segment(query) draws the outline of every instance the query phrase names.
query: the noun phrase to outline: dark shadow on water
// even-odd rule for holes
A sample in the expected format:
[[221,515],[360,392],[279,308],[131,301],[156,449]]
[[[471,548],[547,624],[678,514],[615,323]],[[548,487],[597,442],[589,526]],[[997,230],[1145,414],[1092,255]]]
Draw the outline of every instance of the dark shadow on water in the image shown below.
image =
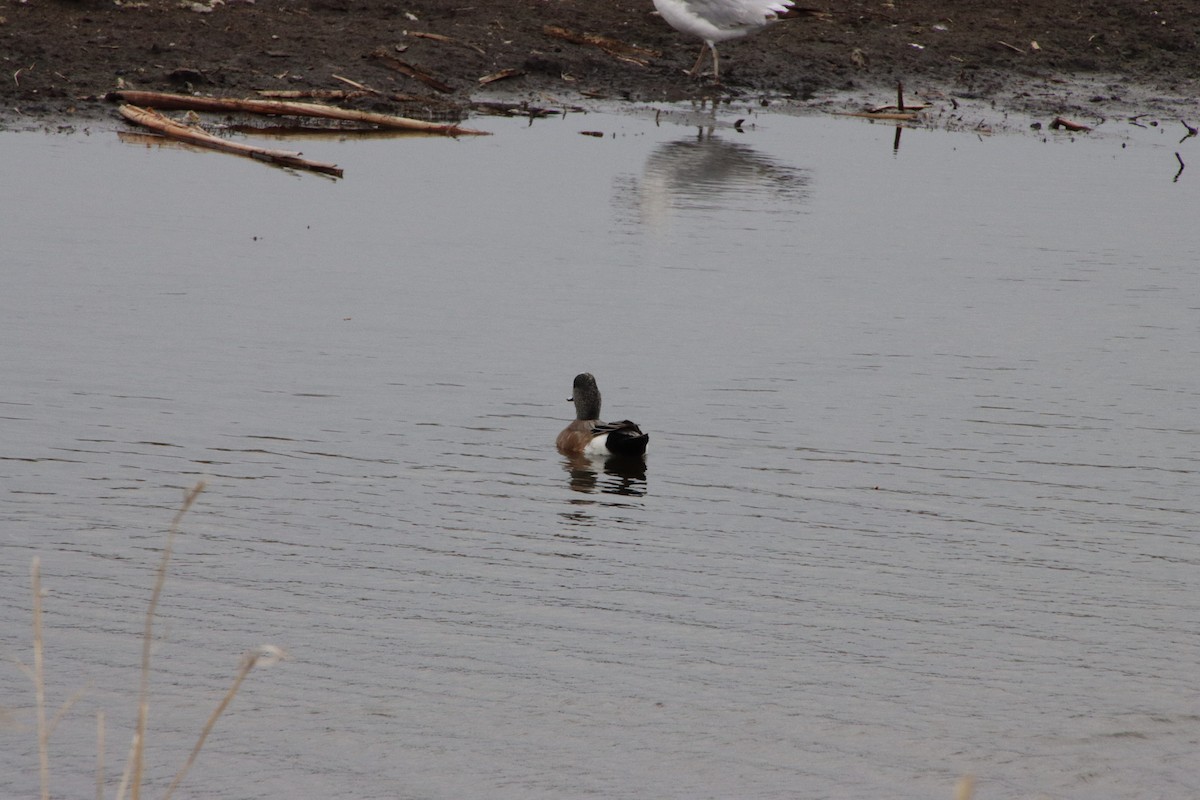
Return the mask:
[[574,491],[588,493],[600,493],[640,497],[645,495],[647,490],[646,465],[644,458],[625,456],[594,457],[576,455],[563,458],[563,468],[570,475],[569,487]]

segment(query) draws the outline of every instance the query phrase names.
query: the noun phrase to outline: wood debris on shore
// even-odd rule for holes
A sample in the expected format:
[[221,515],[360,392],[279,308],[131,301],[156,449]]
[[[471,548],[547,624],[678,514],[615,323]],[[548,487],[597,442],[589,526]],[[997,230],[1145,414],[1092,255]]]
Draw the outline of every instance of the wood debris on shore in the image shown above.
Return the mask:
[[318,172],[340,178],[344,171],[335,165],[307,160],[298,152],[268,149],[231,141],[212,135],[194,126],[185,125],[169,118],[155,110],[122,103],[118,110],[121,115],[130,121],[174,139],[208,148],[242,155],[282,166]]
[[488,134],[484,131],[467,128],[454,124],[437,123],[316,103],[288,100],[253,98],[247,99],[207,97],[135,90],[117,90],[107,94],[106,99],[121,103],[118,110],[122,117],[162,135],[200,146],[250,157],[278,165],[342,177],[344,172],[336,165],[304,159],[299,152],[276,150],[235,142],[210,134],[197,126],[180,123],[165,116],[158,109],[280,116],[297,116],[359,123],[373,130],[380,128],[451,136]]
[[224,113],[241,113],[282,116],[299,116],[356,122],[384,128],[452,136],[469,135],[489,135],[486,131],[467,128],[452,124],[437,123],[385,114],[342,108],[325,104],[259,99],[220,98],[129,90],[118,90],[109,93],[106,99],[157,109],[202,111]]

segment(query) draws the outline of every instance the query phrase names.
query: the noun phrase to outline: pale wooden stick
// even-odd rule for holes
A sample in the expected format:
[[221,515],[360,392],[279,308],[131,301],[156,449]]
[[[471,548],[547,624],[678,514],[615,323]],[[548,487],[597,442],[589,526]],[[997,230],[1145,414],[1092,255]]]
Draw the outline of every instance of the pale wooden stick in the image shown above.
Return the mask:
[[300,153],[262,148],[222,139],[197,128],[180,124],[151,109],[145,109],[130,105],[121,105],[119,111],[125,118],[170,137],[208,148],[247,156],[283,166],[320,172],[338,177],[342,176],[343,172],[337,165],[310,161],[302,158]]

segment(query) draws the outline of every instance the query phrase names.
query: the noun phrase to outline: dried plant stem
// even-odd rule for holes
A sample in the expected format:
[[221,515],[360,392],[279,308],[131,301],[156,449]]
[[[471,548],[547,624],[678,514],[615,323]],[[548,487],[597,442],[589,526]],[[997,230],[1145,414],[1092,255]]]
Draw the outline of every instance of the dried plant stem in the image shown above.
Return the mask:
[[36,556],[32,559],[31,570],[31,579],[33,595],[34,676],[37,717],[38,745],[41,794],[42,800],[49,800],[49,756],[48,745],[49,733],[46,717],[43,651],[42,610],[42,594],[40,578],[40,559]]
[[97,800],[103,800],[104,795],[105,765],[105,717],[103,709],[97,711],[97,762],[96,785],[96,796]]
[[208,719],[198,739],[186,761],[175,777],[163,796],[163,800],[168,800],[191,768],[217,720],[230,704],[246,677],[259,661],[260,655],[259,651],[251,651],[244,656],[240,664],[238,672],[230,688]]
[[48,742],[58,724],[71,708],[85,693],[91,684],[89,683],[79,689],[66,701],[62,704],[56,714],[47,724],[47,732],[46,737]]
[[116,796],[118,800],[123,800],[129,781],[134,759],[133,754],[138,747],[139,739],[136,732],[131,741],[130,749],[118,788]]
[[145,737],[148,715],[148,695],[151,653],[153,638],[153,620],[165,581],[175,535],[183,517],[206,486],[201,480],[191,489],[186,492],[180,508],[171,522],[146,616],[144,628],[139,695],[138,720],[131,752],[132,766],[130,773],[130,800],[140,800]]

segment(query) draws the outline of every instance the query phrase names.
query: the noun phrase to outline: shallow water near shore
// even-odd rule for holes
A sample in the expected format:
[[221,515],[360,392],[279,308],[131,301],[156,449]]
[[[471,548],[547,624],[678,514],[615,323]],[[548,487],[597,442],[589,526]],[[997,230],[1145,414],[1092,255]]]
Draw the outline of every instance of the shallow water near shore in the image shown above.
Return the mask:
[[[120,141],[111,129],[73,135],[0,134],[4,183],[0,431],[0,597],[4,599],[0,787],[7,796],[35,796],[39,780],[31,682],[11,660],[31,663],[29,560],[41,556],[51,707],[87,688],[53,733],[51,773],[54,796],[95,795],[95,711],[106,711],[109,796],[113,796],[135,716],[140,634],[164,533],[186,487],[208,481],[178,536],[156,628],[147,781],[160,796],[232,679],[241,653],[265,641],[287,648],[291,660],[250,676],[176,796],[403,798],[948,798],[961,774],[976,775],[976,797],[1179,798],[1200,792],[1194,761],[1200,705],[1193,672],[1200,659],[1200,454],[1200,238],[1194,234],[1198,175],[1175,172],[1196,151],[1173,130],[1112,123],[1087,136],[904,130],[849,119],[647,110],[538,120],[473,120],[490,138],[321,138],[272,143],[345,168],[344,181],[282,171],[230,156]],[[606,418],[633,418],[652,436],[644,470],[563,459],[551,443],[570,415],[571,378],[585,369],[598,377]]]

